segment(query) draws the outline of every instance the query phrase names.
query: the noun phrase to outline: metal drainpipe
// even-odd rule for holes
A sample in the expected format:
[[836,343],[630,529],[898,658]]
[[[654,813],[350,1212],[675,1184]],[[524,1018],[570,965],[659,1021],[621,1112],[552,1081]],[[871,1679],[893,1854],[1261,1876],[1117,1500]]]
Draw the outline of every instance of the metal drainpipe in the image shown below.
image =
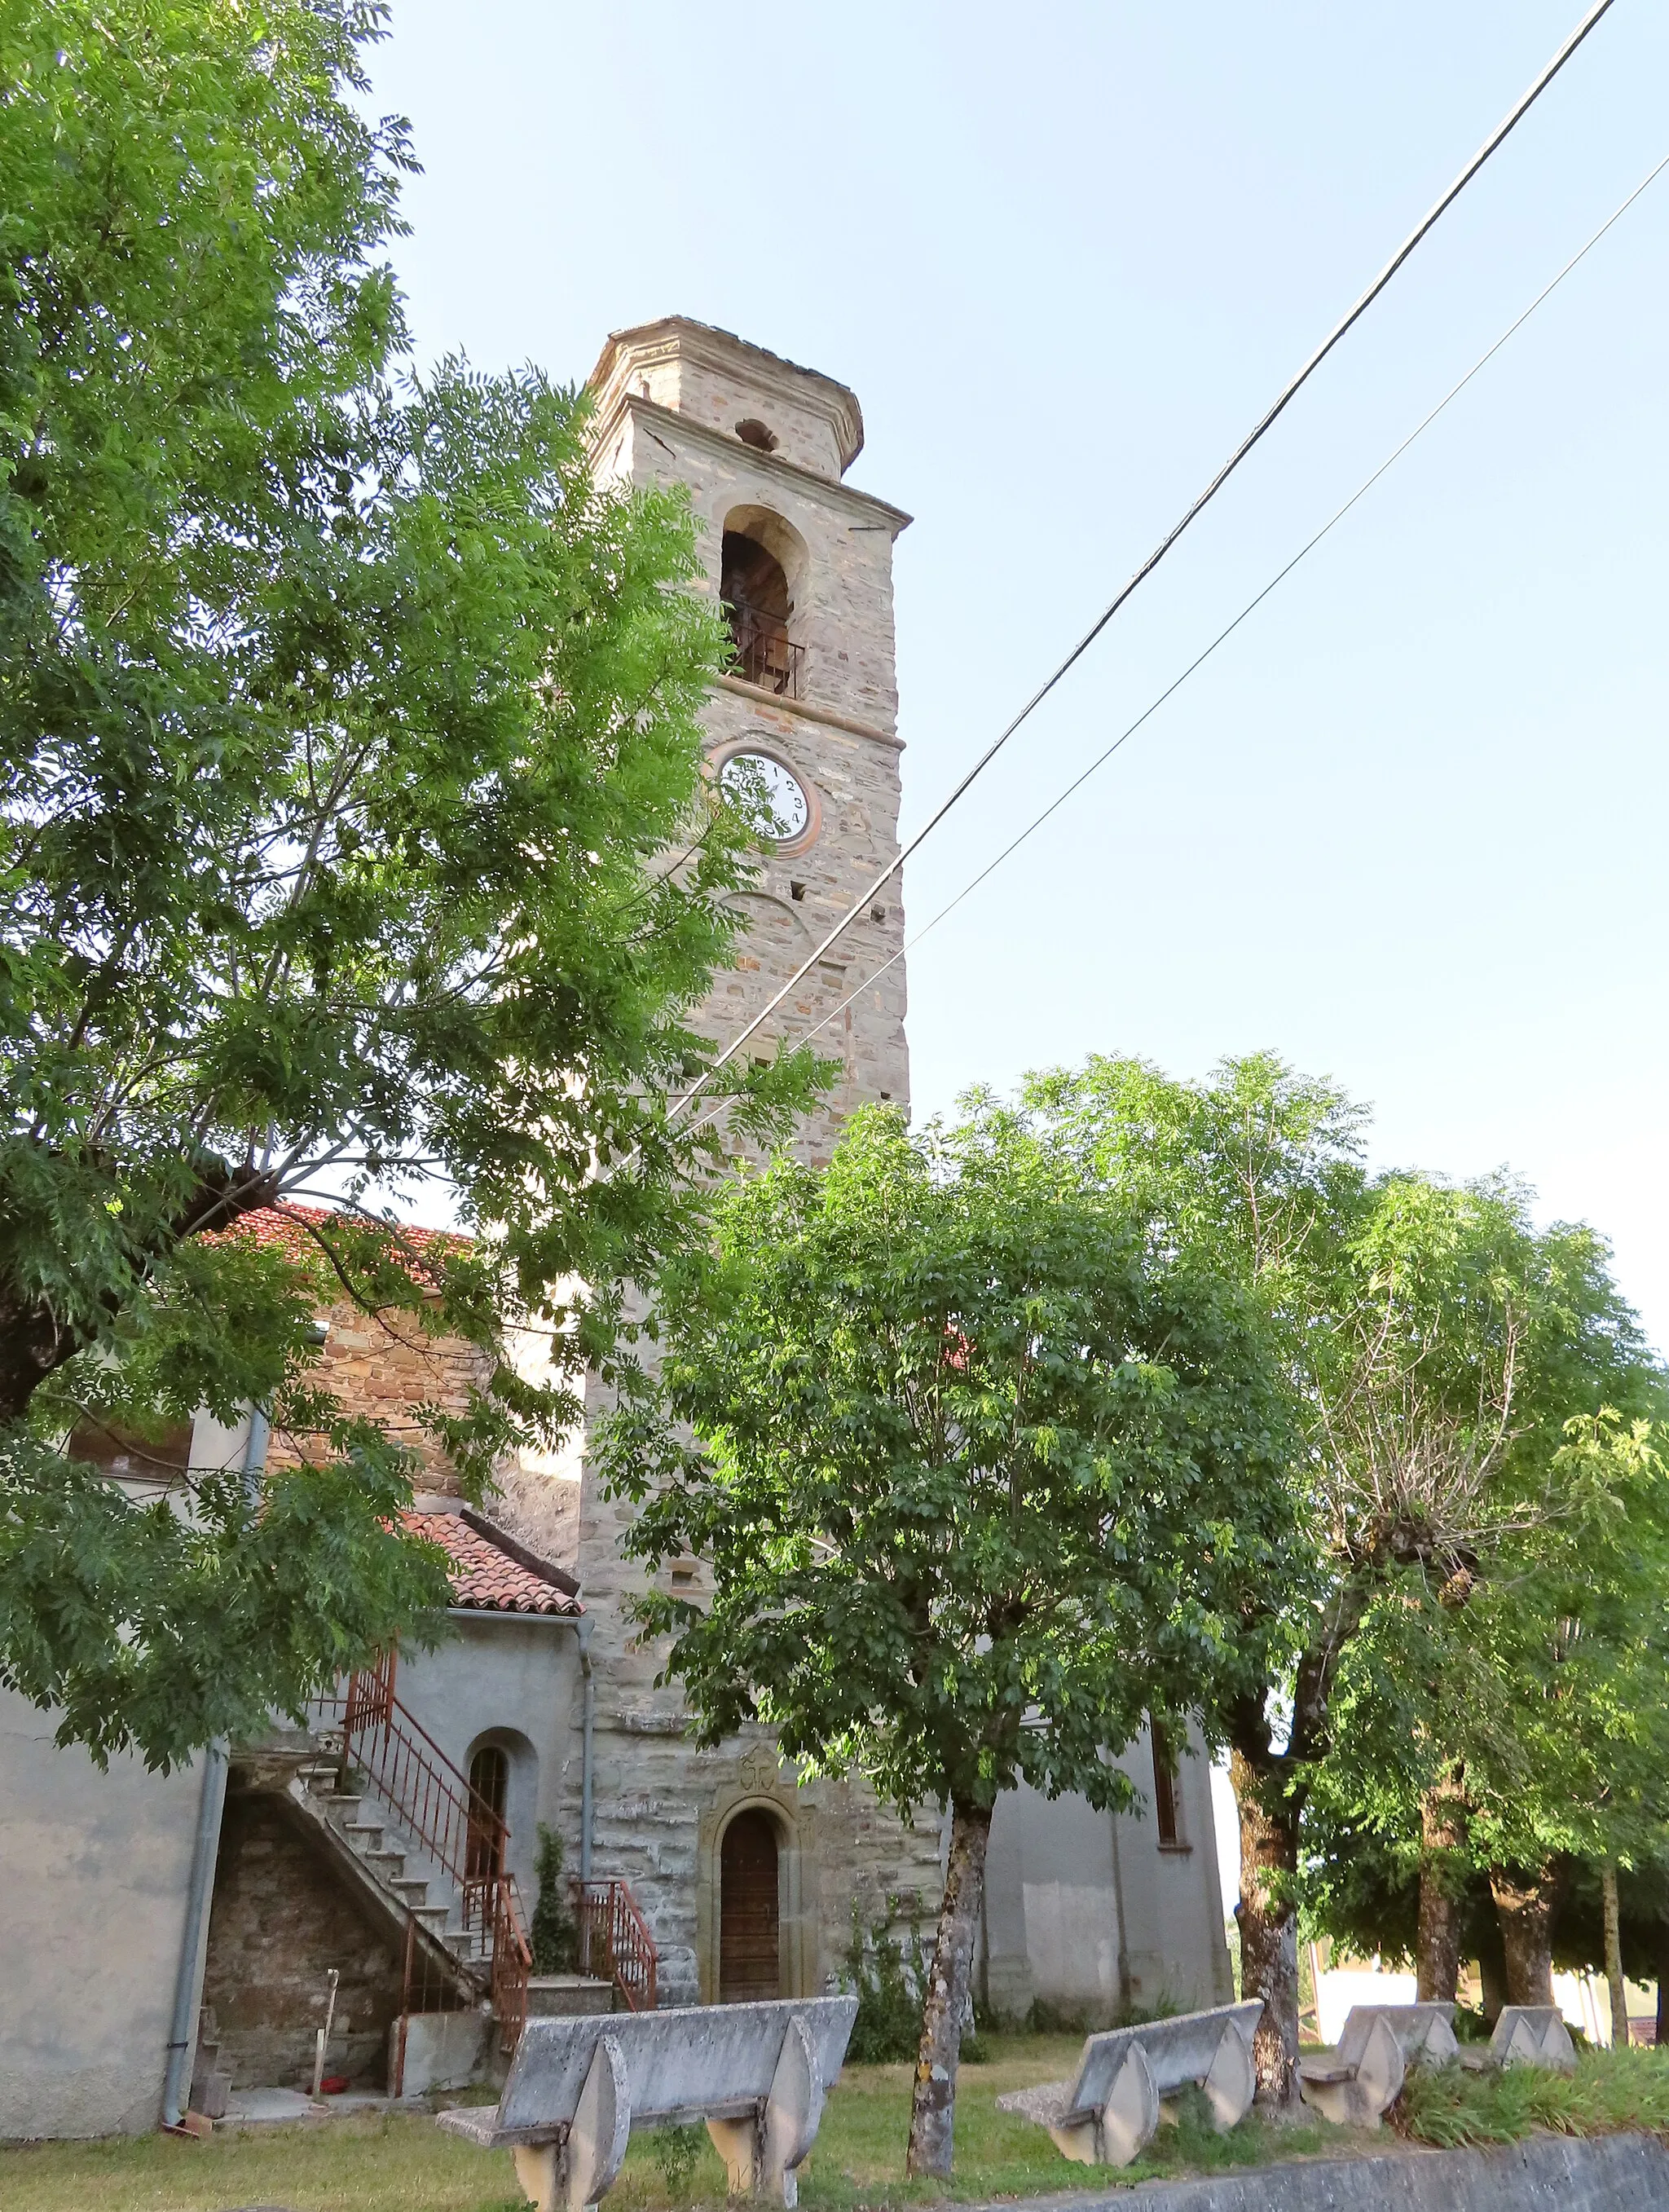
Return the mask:
[[578,1650],[583,1680],[582,1778],[580,1880],[584,1883],[591,1879],[592,1813],[592,1755],[594,1708],[594,1680],[589,1648],[592,1626],[591,1616],[584,1615],[577,1623]]
[[1116,1810],[1108,1813],[1111,1840],[1111,1854],[1115,1909],[1118,1920],[1117,1972],[1121,2015],[1127,2021],[1132,2008],[1133,1989],[1128,1942],[1126,1914],[1122,1874],[1120,1833],[1120,1816]]
[[[162,2115],[164,2129],[179,2130],[186,2107],[205,1960],[205,1936],[226,1795],[229,1742],[221,1736],[208,1747],[191,1868],[185,1924],[167,2050]],[[241,1469],[246,1499],[252,1504],[258,1497],[270,1431],[270,1419],[263,1408],[252,1406]]]

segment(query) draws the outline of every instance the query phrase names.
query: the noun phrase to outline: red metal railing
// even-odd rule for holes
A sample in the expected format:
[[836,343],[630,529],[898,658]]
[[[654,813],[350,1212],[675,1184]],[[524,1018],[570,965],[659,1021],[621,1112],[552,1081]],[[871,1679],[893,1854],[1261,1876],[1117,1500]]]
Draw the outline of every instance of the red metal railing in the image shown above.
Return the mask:
[[652,1933],[628,1886],[622,1881],[593,1881],[575,1884],[575,1901],[579,1933],[579,1966],[581,1973],[611,1981],[630,2010],[653,2010],[657,2003],[658,1956]]
[[490,1996],[498,2027],[501,2050],[507,2057],[513,2054],[526,2018],[528,1983],[531,1969],[531,1953],[514,1875],[504,1875],[477,1879],[464,1885],[464,1924],[481,1929],[490,1960]]
[[779,696],[799,698],[804,647],[789,641],[783,619],[737,600],[726,603],[726,612],[735,649],[731,672],[745,681]]
[[392,1692],[393,1664],[390,1660],[373,1673],[355,1674],[342,1690],[314,1698],[306,1710],[313,1734],[340,1734],[343,1761],[368,1781],[375,1793],[396,1813],[409,1832],[458,1882],[503,1869],[509,1832],[501,1814],[470,1783]]
[[[354,1674],[341,1690],[311,1700],[306,1714],[313,1734],[339,1736],[343,1765],[364,1780],[396,1815],[407,1833],[460,1886],[463,1928],[477,1938],[506,2054],[513,2051],[525,2019],[531,1951],[514,1876],[505,1871],[509,1831],[501,1816],[452,1763],[393,1693],[395,1661],[391,1652],[375,1669]],[[433,1976],[421,1964],[428,1952],[418,1944],[416,1917],[408,1912],[405,2011],[430,2001]]]

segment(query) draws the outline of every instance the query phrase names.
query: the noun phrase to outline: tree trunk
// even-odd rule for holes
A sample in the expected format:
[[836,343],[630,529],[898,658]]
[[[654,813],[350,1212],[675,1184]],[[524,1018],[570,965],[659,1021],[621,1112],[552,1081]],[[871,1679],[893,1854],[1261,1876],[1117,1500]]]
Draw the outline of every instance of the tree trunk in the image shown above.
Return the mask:
[[1451,1772],[1422,1799],[1422,1845],[1417,1945],[1417,1996],[1420,2002],[1455,2002],[1458,1994],[1466,1843],[1467,1833],[1466,1805],[1458,1773]]
[[1657,1986],[1654,2039],[1659,2050],[1669,2050],[1669,1922],[1660,1922],[1656,1931],[1655,1960]]
[[1265,2004],[1253,2044],[1258,2103],[1266,2109],[1290,2112],[1300,2106],[1298,2065],[1298,1968],[1296,1917],[1291,1896],[1297,1863],[1297,1814],[1292,1808],[1267,1808],[1259,1774],[1239,1750],[1231,1753],[1231,1775],[1239,1811],[1241,1899],[1235,1913],[1240,1927],[1243,1998],[1260,1997]]
[[1612,2047],[1626,2048],[1630,2041],[1625,1982],[1621,1956],[1620,1916],[1617,1868],[1613,1862],[1606,1861],[1601,1869],[1605,1966],[1610,2003]]
[[[50,1304],[13,1283],[0,1285],[0,1422],[21,1419],[38,1387],[94,1340],[90,1326],[72,1324],[54,1313]],[[198,1181],[174,1214],[155,1224],[130,1255],[138,1274],[189,1237],[222,1230],[247,1212],[274,1204],[281,1185],[276,1174],[249,1166],[231,1169],[214,1156],[204,1155],[192,1164]],[[113,1291],[106,1291],[100,1302],[113,1319],[120,1303]],[[120,1186],[112,1180],[112,1201],[120,1198]]]
[[23,1416],[37,1388],[82,1347],[82,1339],[73,1328],[58,1321],[46,1305],[12,1295],[0,1296],[0,1421],[17,1420]]
[[1508,2003],[1516,2005],[1551,2006],[1553,2002],[1551,1955],[1554,1885],[1551,1869],[1531,1874],[1496,1867],[1490,1869],[1490,1881],[1504,1948]]
[[1481,1989],[1481,2005],[1486,2024],[1492,2031],[1507,2001],[1505,1954],[1497,1917],[1480,1913],[1477,1935]]
[[912,2175],[949,2179],[952,2170],[955,2100],[962,2029],[968,2006],[972,1962],[980,1921],[992,1810],[954,1802],[948,1868],[926,1995],[915,2075],[906,2170]]

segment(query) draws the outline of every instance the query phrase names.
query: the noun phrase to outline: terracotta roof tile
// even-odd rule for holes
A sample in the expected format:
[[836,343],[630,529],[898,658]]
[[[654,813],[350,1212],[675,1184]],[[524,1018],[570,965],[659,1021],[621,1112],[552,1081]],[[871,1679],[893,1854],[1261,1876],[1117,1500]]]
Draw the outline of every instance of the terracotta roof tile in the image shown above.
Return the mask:
[[[336,1217],[333,1209],[286,1202],[276,1206],[253,1209],[243,1214],[224,1230],[211,1233],[215,1237],[247,1236],[262,1243],[279,1247],[289,1258],[300,1258],[318,1249],[306,1234],[306,1225],[327,1223]],[[470,1240],[456,1233],[404,1223],[397,1224],[400,1237],[419,1255],[433,1248],[467,1249]]]
[[403,1516],[404,1524],[413,1534],[440,1546],[451,1558],[454,1605],[463,1609],[531,1614],[579,1616],[583,1612],[569,1577],[476,1515],[413,1512]]

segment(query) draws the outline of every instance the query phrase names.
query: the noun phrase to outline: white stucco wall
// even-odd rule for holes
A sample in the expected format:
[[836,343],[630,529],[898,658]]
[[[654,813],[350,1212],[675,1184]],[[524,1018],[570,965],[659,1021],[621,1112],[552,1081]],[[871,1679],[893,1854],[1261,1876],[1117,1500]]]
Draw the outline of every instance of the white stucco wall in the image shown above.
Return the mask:
[[509,1794],[506,1814],[510,1832],[508,1869],[517,1878],[525,1910],[531,1911],[537,1894],[537,1823],[546,1821],[563,1833],[567,1872],[578,1873],[578,1827],[562,1816],[565,1801],[577,1807],[580,1793],[581,1686],[575,1622],[555,1618],[483,1613],[452,1616],[457,1637],[431,1654],[402,1655],[396,1686],[397,1697],[465,1775],[474,1750],[484,1739],[502,1744],[510,1753]]
[[163,1777],[148,1774],[137,1760],[117,1757],[101,1774],[81,1749],[59,1750],[52,1740],[58,1718],[0,1689],[0,2139],[143,2132],[159,2123],[191,1853],[202,1786],[200,1767]]
[[[993,1820],[986,1871],[984,1976],[992,2006],[1002,2014],[1023,2014],[1035,1999],[1095,2023],[1115,2019],[1125,1996],[1138,2009],[1187,2008],[1228,2001],[1233,1993],[1223,1928],[1209,1770],[1204,1757],[1184,1757],[1176,1777],[1179,1842],[1162,1848],[1150,1816],[1097,1814],[1083,1797],[1068,1794],[1053,1801],[1024,1786],[999,1800]],[[1151,1752],[1144,1735],[1118,1761],[1145,1799],[1151,1789]]]

